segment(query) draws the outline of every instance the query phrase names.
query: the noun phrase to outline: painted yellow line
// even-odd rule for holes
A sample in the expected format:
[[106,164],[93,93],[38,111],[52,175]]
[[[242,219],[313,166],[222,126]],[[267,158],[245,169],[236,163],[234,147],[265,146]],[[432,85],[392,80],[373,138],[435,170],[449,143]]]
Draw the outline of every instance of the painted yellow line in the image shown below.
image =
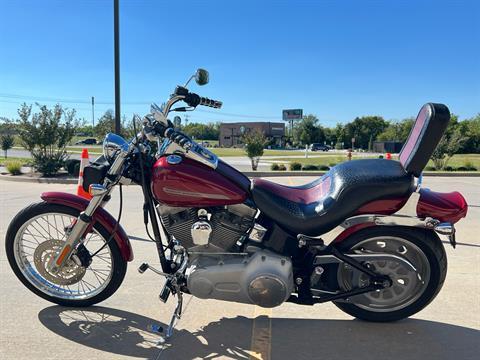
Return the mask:
[[254,318],[253,322],[251,343],[250,352],[250,359],[263,360],[271,360],[271,324],[272,308],[263,308],[255,305],[254,312]]

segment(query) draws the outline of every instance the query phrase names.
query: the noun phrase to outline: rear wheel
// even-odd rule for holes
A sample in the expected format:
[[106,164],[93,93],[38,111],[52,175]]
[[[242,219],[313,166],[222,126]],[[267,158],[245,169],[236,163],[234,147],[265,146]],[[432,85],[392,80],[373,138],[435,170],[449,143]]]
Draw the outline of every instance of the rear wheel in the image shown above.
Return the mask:
[[116,291],[122,282],[126,272],[127,264],[123,259],[117,244],[114,240],[105,245],[110,235],[99,223],[95,223],[93,229],[85,238],[83,244],[90,254],[100,250],[93,258],[89,266],[77,265],[71,258],[60,271],[54,274],[48,270],[48,265],[61,250],[66,239],[66,231],[80,214],[78,210],[65,206],[41,202],[30,206],[19,212],[9,225],[6,237],[6,254],[11,267],[16,275],[26,287],[40,297],[60,305],[81,307],[95,304],[106,299]]
[[[365,265],[376,272],[390,277],[393,283],[391,287],[356,296],[344,301],[338,301],[334,304],[345,312],[355,317],[365,320],[379,322],[395,321],[411,316],[424,308],[436,297],[444,282],[447,270],[447,262],[445,250],[439,238],[434,232],[422,229],[399,227],[377,227],[365,229],[354,234],[339,245],[339,250],[345,253],[388,253],[403,257],[415,267],[416,272],[395,261],[372,261]],[[366,275],[346,265],[338,265],[337,278],[339,286],[342,290],[348,290],[369,285],[369,280]]]

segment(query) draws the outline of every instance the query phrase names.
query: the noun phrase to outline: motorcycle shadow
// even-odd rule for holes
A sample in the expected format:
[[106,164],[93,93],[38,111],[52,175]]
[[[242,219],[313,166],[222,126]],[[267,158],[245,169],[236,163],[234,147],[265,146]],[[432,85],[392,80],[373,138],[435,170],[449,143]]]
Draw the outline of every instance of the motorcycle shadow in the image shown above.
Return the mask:
[[[335,320],[271,318],[270,323],[271,335],[270,346],[263,347],[265,352],[260,355],[262,359],[389,359],[450,359],[454,358],[469,359],[476,359],[480,348],[480,331],[469,328],[431,321],[410,319],[394,323],[375,324],[354,320]],[[55,306],[42,309],[38,315],[41,323],[54,333],[79,344],[103,351],[125,356],[153,359],[197,359],[222,358],[245,359],[251,358],[251,339],[253,319],[240,316],[233,318],[224,318],[209,324],[194,332],[183,329],[176,330],[172,338],[160,347],[155,345],[160,335],[148,330],[148,325],[158,323],[154,319],[121,310],[103,307],[92,307],[83,309]]]

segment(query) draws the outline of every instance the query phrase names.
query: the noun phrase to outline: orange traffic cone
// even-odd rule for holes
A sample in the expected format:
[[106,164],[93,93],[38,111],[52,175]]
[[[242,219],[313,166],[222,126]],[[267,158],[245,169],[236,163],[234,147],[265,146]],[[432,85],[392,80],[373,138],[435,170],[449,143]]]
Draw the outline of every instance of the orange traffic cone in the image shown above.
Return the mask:
[[89,159],[88,150],[85,148],[83,148],[81,156],[80,168],[78,182],[77,191],[77,195],[84,198],[88,200],[90,200],[92,197],[88,192],[83,189],[83,173],[84,169],[89,163]]

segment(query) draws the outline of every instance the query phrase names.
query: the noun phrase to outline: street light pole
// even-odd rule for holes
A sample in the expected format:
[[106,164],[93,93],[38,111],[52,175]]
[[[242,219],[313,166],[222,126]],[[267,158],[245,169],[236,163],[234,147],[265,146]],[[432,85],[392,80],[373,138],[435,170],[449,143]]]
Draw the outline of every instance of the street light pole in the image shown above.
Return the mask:
[[92,127],[93,129],[95,125],[94,118],[94,98],[92,95],[91,99],[92,107]]
[[115,91],[115,133],[119,135],[121,131],[120,124],[121,115],[120,102],[120,75],[119,42],[119,0],[114,0],[114,53]]

